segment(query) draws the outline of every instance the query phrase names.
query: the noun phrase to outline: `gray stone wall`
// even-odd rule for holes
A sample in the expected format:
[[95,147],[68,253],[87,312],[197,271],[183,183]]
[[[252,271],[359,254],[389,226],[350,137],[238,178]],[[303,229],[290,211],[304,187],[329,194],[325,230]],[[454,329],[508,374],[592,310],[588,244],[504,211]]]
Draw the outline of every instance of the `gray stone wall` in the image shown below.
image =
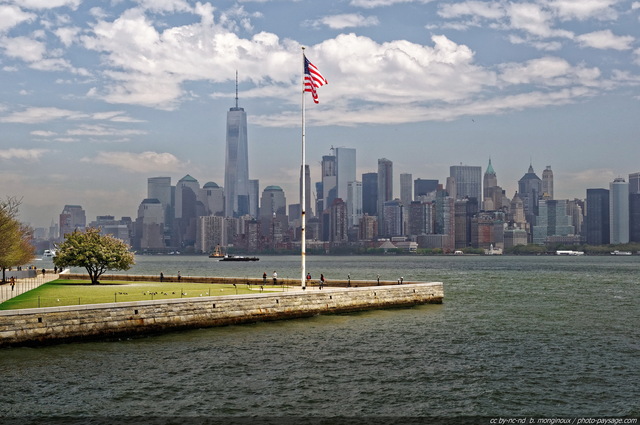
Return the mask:
[[0,311],[0,346],[21,345],[35,345],[84,339],[99,339],[190,328],[217,326],[251,322],[294,318],[322,314],[414,305],[429,303],[443,303],[443,284],[438,282],[351,288],[331,288],[317,290],[179,299],[57,307]]

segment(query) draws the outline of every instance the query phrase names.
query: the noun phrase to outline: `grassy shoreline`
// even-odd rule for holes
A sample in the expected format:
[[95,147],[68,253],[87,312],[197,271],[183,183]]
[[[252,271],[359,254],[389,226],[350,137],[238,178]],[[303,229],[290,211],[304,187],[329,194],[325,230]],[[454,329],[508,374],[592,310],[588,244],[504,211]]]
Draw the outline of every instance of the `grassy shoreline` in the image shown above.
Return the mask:
[[0,310],[9,310],[31,308],[122,302],[165,299],[186,298],[208,296],[219,296],[254,293],[262,291],[286,291],[288,287],[267,285],[246,285],[176,282],[106,281],[97,285],[91,284],[89,280],[62,280],[58,279],[44,284],[36,288],[8,300],[0,304]]

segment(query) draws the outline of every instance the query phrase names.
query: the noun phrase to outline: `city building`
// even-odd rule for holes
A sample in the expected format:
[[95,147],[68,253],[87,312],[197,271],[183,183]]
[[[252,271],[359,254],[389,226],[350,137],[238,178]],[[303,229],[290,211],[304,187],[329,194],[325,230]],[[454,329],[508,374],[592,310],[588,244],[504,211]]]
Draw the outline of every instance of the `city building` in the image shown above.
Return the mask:
[[610,243],[610,229],[609,225],[610,219],[610,212],[609,207],[610,195],[609,190],[601,188],[593,188],[586,191],[586,242],[590,245],[602,245]]
[[347,208],[348,226],[351,227],[358,226],[359,221],[363,214],[363,210],[362,206],[363,202],[363,191],[362,182],[356,181],[352,181],[348,183],[347,189]]
[[367,214],[370,216],[377,216],[378,183],[378,174],[374,172],[368,173],[362,173],[362,192],[363,214]]
[[617,178],[609,185],[610,197],[609,207],[610,229],[610,244],[623,244],[629,242],[629,184],[622,178]]
[[629,222],[629,236],[630,242],[640,242],[640,172],[629,174],[629,215],[630,213]]
[[226,203],[225,208],[225,216],[230,217],[239,217],[250,213],[249,200],[249,176],[248,151],[247,115],[243,108],[238,106],[238,97],[237,74],[236,77],[236,90],[235,107],[233,107],[227,112],[226,139],[225,170],[224,184],[225,198]]
[[165,209],[161,202],[155,198],[152,199],[148,198],[143,200],[139,206],[135,226],[135,237],[133,241],[133,245],[134,249],[144,252],[163,252],[166,248],[164,235],[165,225],[164,227]]
[[198,217],[198,221],[196,241],[196,251],[203,253],[212,253],[217,246],[223,247],[228,245],[225,236],[225,217],[221,216],[213,216],[211,215]]
[[385,158],[378,159],[377,187],[378,191],[377,200],[378,230],[380,235],[385,235],[386,229],[384,217],[384,205],[387,201],[391,201],[393,198],[393,162]]
[[71,233],[76,230],[84,231],[86,226],[86,215],[84,209],[79,205],[65,205],[62,212],[59,216],[59,220],[60,238],[64,238],[64,236]]
[[334,155],[326,155],[322,157],[321,170],[323,204],[322,209],[328,208],[332,205],[333,201],[337,196],[337,181],[336,158]]
[[385,202],[383,207],[384,211],[384,228],[385,226],[384,234],[386,237],[403,236],[404,232],[403,226],[404,224],[404,206],[400,199],[396,199]]
[[[310,173],[310,169],[309,165],[305,165],[304,169],[305,205],[305,221],[313,217],[313,212],[312,205],[313,205],[311,181]],[[300,170],[300,204],[302,204],[302,190],[303,168],[301,165]]]
[[207,182],[200,191],[200,197],[199,197],[205,206],[205,215],[217,215],[222,216],[224,213],[225,200],[224,199],[224,189],[214,182]]
[[539,201],[538,214],[536,217],[536,223],[533,227],[532,232],[532,243],[542,245],[548,242],[550,237],[563,236],[573,236],[576,234],[574,226],[572,224],[572,216],[567,213],[568,209],[568,200],[559,200],[543,199]]
[[480,202],[482,199],[482,193],[481,189],[482,183],[482,171],[480,166],[455,165],[450,167],[450,176],[455,180],[455,199],[474,198]]
[[526,220],[531,226],[535,225],[535,218],[538,213],[538,203],[542,194],[542,181],[534,172],[532,165],[530,165],[527,172],[518,182],[518,194],[523,203],[524,212]]
[[546,199],[554,199],[554,188],[553,171],[551,170],[551,166],[546,166],[546,168],[542,174],[542,197]]
[[335,148],[336,166],[336,197],[340,197],[345,202],[347,199],[348,184],[356,180],[356,150],[352,148],[339,147]]
[[439,180],[435,179],[423,179],[419,178],[414,180],[414,188],[413,192],[414,196],[414,200],[416,200],[422,196],[429,196],[433,193],[440,189],[439,184]]

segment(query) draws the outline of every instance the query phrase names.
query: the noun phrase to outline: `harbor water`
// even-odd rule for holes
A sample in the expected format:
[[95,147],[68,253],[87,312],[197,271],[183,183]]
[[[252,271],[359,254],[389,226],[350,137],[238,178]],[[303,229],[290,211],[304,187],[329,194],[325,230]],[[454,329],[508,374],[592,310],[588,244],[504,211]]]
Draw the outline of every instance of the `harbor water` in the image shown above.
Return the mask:
[[[37,348],[10,348],[0,350],[0,418],[41,417],[156,417],[175,418],[230,417],[272,418],[283,417],[316,418],[346,417],[393,418],[428,417],[640,417],[640,257],[577,257],[451,256],[428,257],[392,256],[308,256],[307,269],[315,280],[322,273],[329,279],[375,280],[436,281],[444,282],[444,304],[314,317],[305,319],[193,330],[119,341],[75,343]],[[300,279],[300,259],[293,256],[262,256],[258,262],[235,263],[194,256],[138,256],[130,273],[193,276],[259,277],[276,271],[281,279]]]

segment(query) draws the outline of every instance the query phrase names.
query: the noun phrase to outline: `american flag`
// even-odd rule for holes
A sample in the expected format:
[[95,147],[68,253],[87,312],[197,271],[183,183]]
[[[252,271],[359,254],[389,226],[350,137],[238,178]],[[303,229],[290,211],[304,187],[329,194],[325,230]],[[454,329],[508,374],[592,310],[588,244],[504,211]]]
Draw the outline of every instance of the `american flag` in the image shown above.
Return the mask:
[[326,80],[318,70],[316,66],[314,65],[304,56],[304,80],[305,92],[310,92],[315,103],[319,103],[316,89],[328,83]]

